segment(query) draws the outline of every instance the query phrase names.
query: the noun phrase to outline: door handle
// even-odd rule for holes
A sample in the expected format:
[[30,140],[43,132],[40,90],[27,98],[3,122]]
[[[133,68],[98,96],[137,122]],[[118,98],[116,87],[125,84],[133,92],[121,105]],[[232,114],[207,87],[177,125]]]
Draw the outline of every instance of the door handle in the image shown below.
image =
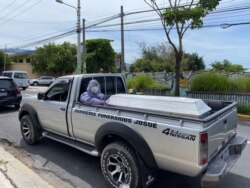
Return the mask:
[[60,108],[61,111],[65,111],[66,109],[63,107]]

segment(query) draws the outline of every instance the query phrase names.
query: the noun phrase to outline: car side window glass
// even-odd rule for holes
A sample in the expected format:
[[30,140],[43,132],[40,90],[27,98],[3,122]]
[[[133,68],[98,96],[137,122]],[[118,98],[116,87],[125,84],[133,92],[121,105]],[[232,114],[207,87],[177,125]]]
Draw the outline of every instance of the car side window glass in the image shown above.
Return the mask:
[[20,79],[19,78],[19,73],[14,73],[14,78]]
[[106,94],[105,90],[105,86],[104,77],[94,77],[93,79],[97,80],[100,85],[101,93]]
[[125,89],[123,82],[121,78],[122,77],[116,77],[117,91],[118,95],[120,93],[125,93],[126,92]]
[[108,76],[110,77],[106,77],[106,95],[112,95],[116,93],[115,78],[116,77],[112,77]]
[[55,85],[48,91],[48,92],[45,97],[45,100],[49,101],[53,101],[64,102],[67,100],[68,96],[70,83],[59,83]]
[[12,73],[3,73],[3,77],[4,76],[11,78],[12,77]]
[[83,78],[81,83],[80,94],[80,95],[86,91],[88,86],[89,81],[93,79],[90,77],[88,78]]

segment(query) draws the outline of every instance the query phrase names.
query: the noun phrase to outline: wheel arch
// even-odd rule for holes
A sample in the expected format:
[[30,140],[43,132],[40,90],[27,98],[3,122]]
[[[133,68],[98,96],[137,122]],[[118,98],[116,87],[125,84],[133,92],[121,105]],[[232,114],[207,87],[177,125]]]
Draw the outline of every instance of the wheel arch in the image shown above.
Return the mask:
[[24,104],[21,108],[20,112],[19,113],[19,121],[21,121],[22,117],[26,115],[29,115],[31,117],[32,121],[33,122],[35,127],[36,127],[37,133],[37,135],[41,135],[42,128],[40,124],[36,110],[29,104]]
[[158,167],[156,161],[150,148],[144,138],[139,134],[129,127],[123,124],[119,123],[106,123],[100,127],[96,133],[95,138],[95,146],[99,153],[101,153],[105,146],[114,141],[119,140],[127,142],[138,154],[146,166],[147,167],[153,169],[157,169]]

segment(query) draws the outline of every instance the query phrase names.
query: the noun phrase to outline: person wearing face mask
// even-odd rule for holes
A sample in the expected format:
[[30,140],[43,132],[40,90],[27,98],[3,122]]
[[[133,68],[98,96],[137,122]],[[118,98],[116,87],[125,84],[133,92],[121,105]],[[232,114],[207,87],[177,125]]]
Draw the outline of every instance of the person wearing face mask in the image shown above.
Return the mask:
[[97,80],[91,80],[88,85],[87,90],[87,91],[81,94],[80,99],[81,102],[88,105],[105,105],[106,103],[106,99],[105,95],[101,93],[100,88],[100,86]]

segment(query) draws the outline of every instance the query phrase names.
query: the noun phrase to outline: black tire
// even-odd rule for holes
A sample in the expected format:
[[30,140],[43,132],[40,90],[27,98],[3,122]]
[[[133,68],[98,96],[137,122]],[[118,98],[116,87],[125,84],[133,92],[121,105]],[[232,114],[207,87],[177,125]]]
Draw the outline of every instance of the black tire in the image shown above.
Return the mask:
[[15,104],[14,106],[16,107],[14,108],[18,110],[20,108],[20,104]]
[[[121,142],[115,142],[106,146],[103,151],[101,157],[101,166],[103,175],[106,181],[110,186],[115,188],[119,188],[120,185],[127,185],[132,188],[140,188],[142,183],[141,174],[141,167],[139,162],[139,158],[137,154],[128,144]],[[115,174],[111,175],[112,171]]]
[[39,85],[38,82],[34,82],[33,85],[34,86],[38,86]]
[[21,118],[21,131],[23,138],[27,144],[32,145],[37,144],[39,141],[40,140],[37,134],[37,131],[35,126],[30,116],[28,115],[26,115]]
[[28,88],[26,87],[21,88],[24,90],[25,90]]

